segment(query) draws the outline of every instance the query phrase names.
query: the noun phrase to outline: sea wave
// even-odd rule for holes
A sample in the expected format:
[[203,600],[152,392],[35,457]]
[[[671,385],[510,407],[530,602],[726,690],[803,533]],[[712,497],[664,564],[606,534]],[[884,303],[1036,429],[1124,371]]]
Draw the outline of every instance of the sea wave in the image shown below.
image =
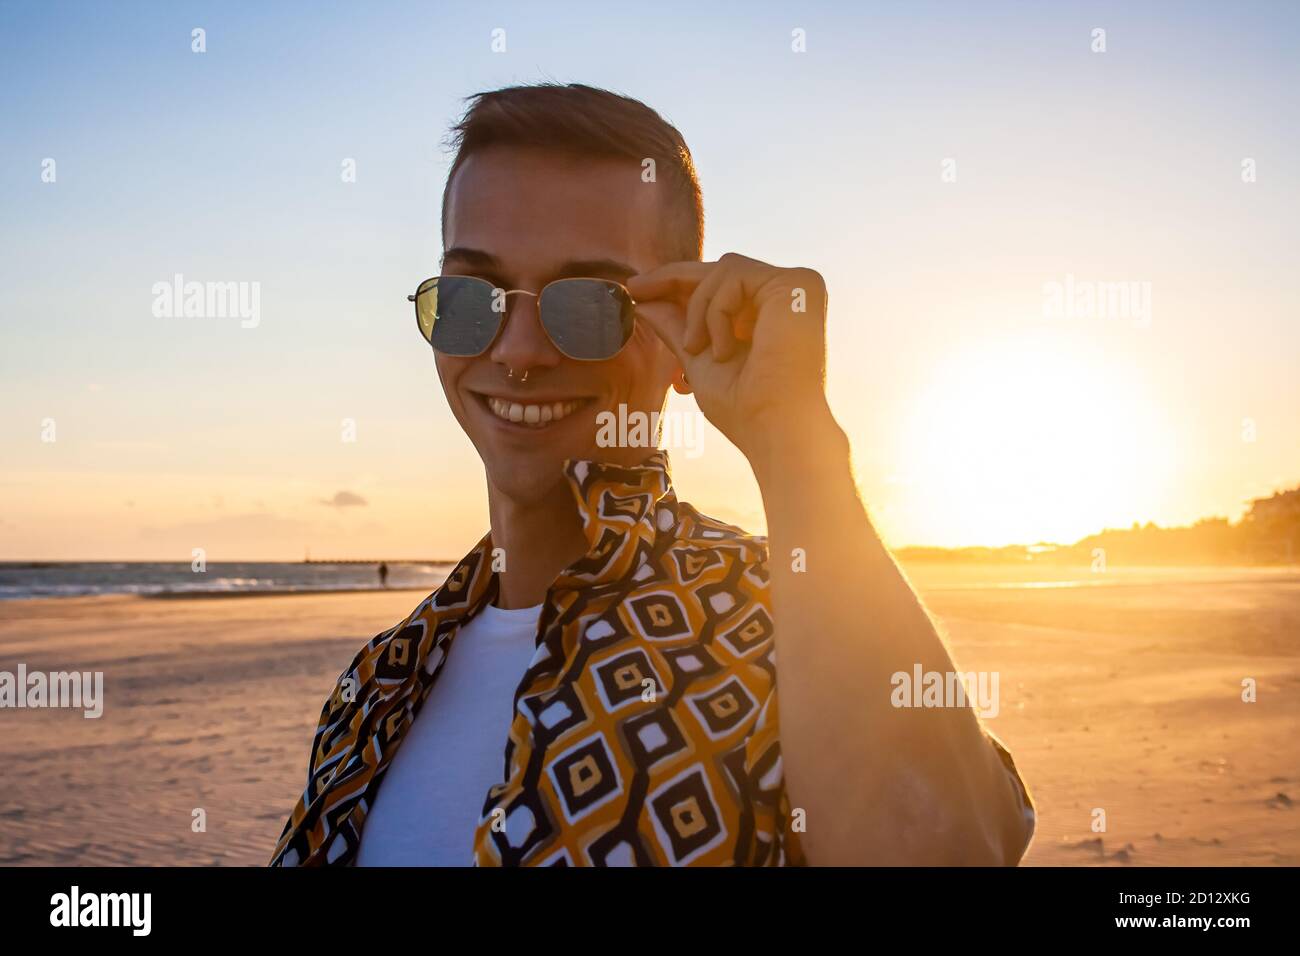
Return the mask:
[[42,598],[66,598],[111,595],[131,595],[143,597],[182,597],[351,592],[362,592],[383,590],[433,589],[445,579],[451,563],[389,563],[387,581],[381,581],[375,564],[211,563],[204,572],[195,572],[188,563],[133,563],[109,562],[71,563],[13,562],[0,565],[0,601]]

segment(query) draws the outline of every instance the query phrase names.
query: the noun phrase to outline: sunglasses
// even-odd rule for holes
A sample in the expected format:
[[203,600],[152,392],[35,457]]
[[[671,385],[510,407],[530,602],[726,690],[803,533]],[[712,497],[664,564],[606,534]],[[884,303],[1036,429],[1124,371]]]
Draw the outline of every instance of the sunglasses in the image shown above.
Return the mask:
[[601,361],[615,357],[633,336],[635,303],[627,289],[616,281],[594,278],[566,278],[550,282],[538,294],[522,290],[504,290],[481,278],[462,276],[440,276],[424,280],[407,300],[415,304],[416,319],[422,337],[437,351],[450,356],[471,357],[481,355],[493,344],[505,321],[508,295],[520,294],[537,297],[540,322],[551,343],[566,357],[581,361]]

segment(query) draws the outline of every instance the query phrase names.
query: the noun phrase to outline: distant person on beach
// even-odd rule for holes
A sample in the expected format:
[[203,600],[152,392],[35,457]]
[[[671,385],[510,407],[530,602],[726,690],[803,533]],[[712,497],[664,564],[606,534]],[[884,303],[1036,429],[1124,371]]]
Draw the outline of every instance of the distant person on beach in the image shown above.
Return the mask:
[[[443,197],[441,275],[420,280],[409,300],[452,411],[485,467],[490,529],[427,600],[360,650],[322,709],[303,792],[273,852],[272,865],[779,865],[1016,864],[1032,837],[1035,811],[1009,754],[969,706],[944,641],[872,526],[854,483],[847,442],[824,393],[826,290],[820,274],[734,254],[702,262],[703,206],[691,155],[679,131],[639,101],[587,86],[546,84],[478,94],[453,134],[456,151]],[[670,388],[695,395],[701,412],[746,456],[761,492],[769,536],[759,537],[705,515],[677,497],[666,455],[643,429],[606,429],[608,418],[657,421]],[[795,201],[775,190],[755,207]]]
[[381,587],[387,588],[387,581],[389,570],[387,564],[382,561],[378,566],[378,575]]

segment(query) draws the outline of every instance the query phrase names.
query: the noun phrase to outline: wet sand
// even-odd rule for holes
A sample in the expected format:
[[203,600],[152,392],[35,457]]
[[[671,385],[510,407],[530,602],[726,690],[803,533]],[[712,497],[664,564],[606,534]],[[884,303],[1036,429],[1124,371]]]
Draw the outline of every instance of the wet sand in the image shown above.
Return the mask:
[[[1039,807],[1038,832],[1024,863],[1032,865],[1296,865],[1300,858],[1300,682],[1300,572],[1223,569],[1108,573],[1102,580],[1050,570],[925,564],[907,568],[947,635],[959,669],[998,671],[1001,712],[988,725],[1009,745]],[[106,597],[0,602],[0,670],[103,670],[106,700],[101,719],[84,719],[79,711],[0,709],[0,865],[98,864],[262,865],[304,781],[308,746],[323,697],[361,644],[405,615],[424,595],[416,590],[235,599]],[[1242,679],[1255,679],[1258,702],[1241,701]],[[1095,808],[1106,813],[1106,833],[1091,830]],[[192,829],[196,808],[206,813],[206,832]]]

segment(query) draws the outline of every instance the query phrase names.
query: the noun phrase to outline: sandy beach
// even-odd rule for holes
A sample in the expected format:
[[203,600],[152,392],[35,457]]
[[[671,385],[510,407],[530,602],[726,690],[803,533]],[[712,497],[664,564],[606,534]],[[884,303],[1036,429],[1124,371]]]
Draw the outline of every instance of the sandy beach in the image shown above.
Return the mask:
[[[1300,571],[1209,569],[1109,573],[1103,582],[1067,579],[1057,570],[1030,575],[1008,568],[917,565],[907,569],[948,636],[959,669],[998,671],[1001,712],[988,725],[1009,745],[1039,806],[1038,832],[1025,862],[1031,865],[1295,865],[1300,862],[1300,737]],[[104,714],[96,720],[68,710],[0,710],[0,865],[263,865],[303,782],[309,741],[323,697],[360,644],[405,615],[424,595],[420,590],[367,593],[155,600],[126,596],[0,601],[0,670],[102,670],[105,674]],[[1257,681],[1258,702],[1241,701],[1244,678]],[[1106,811],[1106,833],[1090,829],[1095,807]],[[196,808],[206,812],[206,832],[191,829]]]

